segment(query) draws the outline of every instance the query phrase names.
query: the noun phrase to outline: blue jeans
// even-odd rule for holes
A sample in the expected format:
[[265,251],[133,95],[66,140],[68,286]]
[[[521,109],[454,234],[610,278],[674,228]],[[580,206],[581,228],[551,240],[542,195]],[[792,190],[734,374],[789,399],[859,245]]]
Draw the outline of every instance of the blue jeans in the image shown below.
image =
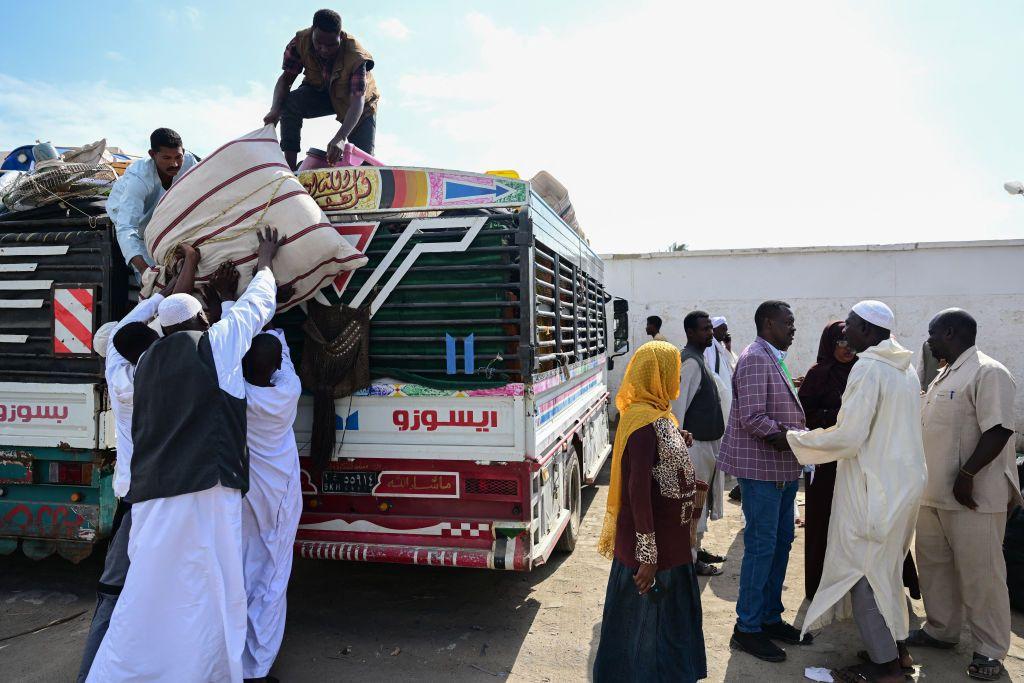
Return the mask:
[[739,593],[737,604],[737,631],[751,633],[760,632],[763,625],[781,622],[784,609],[781,596],[794,535],[794,501],[799,485],[798,481],[780,483],[739,478],[742,496],[742,507],[746,522],[744,533],[744,553],[741,566]]

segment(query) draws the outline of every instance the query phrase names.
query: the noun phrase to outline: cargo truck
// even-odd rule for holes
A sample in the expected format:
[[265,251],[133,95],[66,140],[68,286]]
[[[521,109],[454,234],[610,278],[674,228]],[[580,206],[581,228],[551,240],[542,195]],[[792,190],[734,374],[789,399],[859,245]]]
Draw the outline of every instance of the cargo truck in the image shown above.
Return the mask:
[[[304,509],[295,544],[297,554],[309,558],[527,570],[546,562],[557,546],[572,551],[579,535],[583,486],[594,482],[610,452],[607,373],[612,353],[626,349],[626,302],[609,298],[603,286],[603,263],[584,240],[524,181],[514,177],[415,168],[355,167],[302,173],[299,178],[324,209],[336,229],[369,257],[368,266],[340,276],[316,296],[319,302],[365,309],[369,313],[369,386],[335,401],[335,448],[326,457],[310,458],[313,396],[303,395],[295,430],[300,452]],[[21,549],[35,559],[55,552],[77,562],[109,533],[116,503],[110,485],[114,457],[114,428],[103,381],[103,360],[92,349],[92,333],[103,323],[123,317],[135,295],[103,204],[94,202],[84,209],[55,217],[9,214],[0,224],[0,553]],[[299,365],[303,354],[305,311],[300,306],[277,316]],[[610,349],[608,317],[616,320]]]

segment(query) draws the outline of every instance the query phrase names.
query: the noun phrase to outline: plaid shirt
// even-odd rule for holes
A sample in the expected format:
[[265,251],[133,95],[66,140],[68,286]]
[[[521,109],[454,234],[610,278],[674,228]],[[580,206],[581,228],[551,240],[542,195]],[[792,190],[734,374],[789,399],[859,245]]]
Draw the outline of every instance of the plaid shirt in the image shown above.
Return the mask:
[[[282,70],[292,76],[298,76],[303,72],[304,66],[298,47],[297,38],[293,38],[287,45],[284,53]],[[365,62],[353,71],[349,84],[351,96],[360,96],[365,95],[366,87],[366,78],[367,70]],[[320,66],[322,79],[326,89],[331,80],[331,73],[333,65],[325,65],[318,56],[317,60]]]
[[778,452],[764,438],[781,431],[781,425],[791,429],[805,429],[805,419],[802,407],[795,390],[787,379],[768,343],[760,338],[747,347],[739,357],[733,377],[733,397],[729,420],[718,458],[719,469],[737,477],[772,482],[788,482],[797,480],[802,468],[791,451]]

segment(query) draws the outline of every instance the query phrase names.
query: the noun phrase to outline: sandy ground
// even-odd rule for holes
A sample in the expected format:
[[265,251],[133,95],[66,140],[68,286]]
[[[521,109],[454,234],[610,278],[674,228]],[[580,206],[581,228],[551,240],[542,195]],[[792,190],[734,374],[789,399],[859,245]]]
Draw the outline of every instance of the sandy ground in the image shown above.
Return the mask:
[[[290,588],[288,626],[283,647],[273,673],[283,681],[513,681],[587,681],[598,642],[608,563],[595,552],[608,475],[599,486],[585,491],[586,517],[577,551],[528,574],[490,572],[381,565],[296,561]],[[0,558],[0,681],[74,681],[93,604],[93,593],[102,558],[93,557],[76,567],[54,557],[39,563],[15,555]],[[788,662],[768,665],[729,648],[742,547],[739,507],[729,503],[724,520],[713,523],[704,544],[712,551],[729,555],[722,576],[701,580],[709,681],[799,681],[806,666],[837,666],[852,663],[860,642],[855,627],[849,622],[828,628],[811,647],[788,647]],[[967,681],[964,671],[972,649],[967,636],[955,652],[921,652],[917,681]],[[802,601],[803,534],[798,532],[785,593],[788,620],[797,620]],[[1024,615],[1015,614],[1013,645],[1006,663],[1010,679],[1024,682]],[[61,619],[68,620],[34,633],[19,635]],[[918,617],[924,612],[918,601],[913,608]]]

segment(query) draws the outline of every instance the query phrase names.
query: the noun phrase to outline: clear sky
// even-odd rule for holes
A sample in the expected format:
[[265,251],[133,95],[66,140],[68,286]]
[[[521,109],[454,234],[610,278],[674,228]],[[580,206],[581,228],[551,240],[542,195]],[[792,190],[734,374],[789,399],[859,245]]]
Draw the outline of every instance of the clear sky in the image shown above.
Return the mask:
[[[378,155],[388,163],[473,170],[516,169],[525,177],[545,168],[567,185],[584,229],[600,252],[658,251],[677,241],[696,249],[1004,238],[1024,236],[1024,201],[1001,190],[1003,180],[1024,179],[1024,90],[1021,86],[1024,3],[1011,1],[872,0],[710,3],[685,1],[529,0],[489,3],[443,0],[380,1],[338,6],[345,25],[374,55],[383,100],[378,118]],[[321,4],[259,0],[180,3],[57,0],[5,5],[0,83],[0,150],[44,139],[71,146],[106,137],[110,144],[143,154],[152,128],[165,125],[180,131],[188,147],[201,154],[262,125],[286,43]],[[334,129],[327,117],[305,125],[302,145],[323,147]]]

